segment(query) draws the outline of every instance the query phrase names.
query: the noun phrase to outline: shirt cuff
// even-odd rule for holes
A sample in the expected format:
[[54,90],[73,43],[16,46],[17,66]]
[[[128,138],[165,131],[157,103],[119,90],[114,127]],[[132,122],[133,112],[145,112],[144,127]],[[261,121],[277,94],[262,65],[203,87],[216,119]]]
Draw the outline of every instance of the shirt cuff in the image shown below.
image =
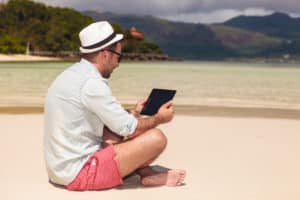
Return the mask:
[[120,133],[120,135],[126,137],[134,133],[135,130],[138,124],[138,120],[131,114],[128,120],[126,127],[124,127],[124,128]]

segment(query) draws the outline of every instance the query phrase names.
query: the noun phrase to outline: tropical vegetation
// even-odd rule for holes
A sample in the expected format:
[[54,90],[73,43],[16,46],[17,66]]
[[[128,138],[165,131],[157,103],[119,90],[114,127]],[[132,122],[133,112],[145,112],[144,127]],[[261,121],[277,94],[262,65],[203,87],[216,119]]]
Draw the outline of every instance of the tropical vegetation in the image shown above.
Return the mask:
[[[35,2],[28,0],[10,0],[5,3],[0,4],[0,53],[25,53],[27,46],[32,51],[45,51],[50,52],[73,51],[77,52],[80,43],[79,41],[78,34],[82,28],[95,21],[94,19],[73,9],[48,6],[44,4]],[[116,32],[124,33],[128,39],[124,48],[126,52],[145,53],[162,53],[162,52],[159,46],[151,42],[142,40],[136,40],[130,36],[130,32],[123,29],[120,25],[115,23],[113,26]]]

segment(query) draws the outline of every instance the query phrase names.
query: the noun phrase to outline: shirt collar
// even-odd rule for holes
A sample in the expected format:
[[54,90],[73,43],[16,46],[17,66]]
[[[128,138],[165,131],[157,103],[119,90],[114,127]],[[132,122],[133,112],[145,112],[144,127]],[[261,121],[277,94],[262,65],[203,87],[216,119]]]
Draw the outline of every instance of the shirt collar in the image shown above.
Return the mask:
[[83,65],[90,71],[95,75],[99,77],[105,81],[107,82],[108,80],[102,76],[100,72],[98,70],[95,65],[94,65],[90,62],[87,60],[83,58],[81,58],[80,63],[81,64]]

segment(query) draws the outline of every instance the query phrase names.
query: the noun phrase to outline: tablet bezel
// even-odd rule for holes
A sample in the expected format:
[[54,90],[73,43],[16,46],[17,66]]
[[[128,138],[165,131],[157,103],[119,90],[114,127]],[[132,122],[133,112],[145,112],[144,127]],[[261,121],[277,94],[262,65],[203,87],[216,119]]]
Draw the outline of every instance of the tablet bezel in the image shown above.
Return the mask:
[[143,115],[148,115],[150,116],[156,114],[161,106],[162,105],[167,102],[173,99],[176,93],[176,90],[168,89],[153,88],[145,104],[143,109],[140,114]]

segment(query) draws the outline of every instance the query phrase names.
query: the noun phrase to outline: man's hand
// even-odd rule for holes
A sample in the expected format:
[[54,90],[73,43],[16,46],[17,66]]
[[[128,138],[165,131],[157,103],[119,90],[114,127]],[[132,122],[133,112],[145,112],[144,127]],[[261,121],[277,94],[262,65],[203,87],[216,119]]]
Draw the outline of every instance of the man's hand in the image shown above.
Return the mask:
[[158,120],[159,123],[166,123],[172,120],[174,115],[174,110],[172,101],[170,101],[162,105],[158,111],[158,113],[153,116]]
[[143,99],[137,102],[136,106],[135,107],[131,112],[136,118],[140,117],[140,114],[144,106],[148,99],[146,98],[144,99]]
[[155,114],[155,115],[143,118],[139,118],[137,127],[134,132],[134,133],[130,135],[127,139],[130,139],[138,136],[143,133],[152,128],[154,128],[158,125],[164,123],[166,123],[172,120],[174,115],[174,110],[173,106],[172,101],[169,101],[161,106],[157,114]]

